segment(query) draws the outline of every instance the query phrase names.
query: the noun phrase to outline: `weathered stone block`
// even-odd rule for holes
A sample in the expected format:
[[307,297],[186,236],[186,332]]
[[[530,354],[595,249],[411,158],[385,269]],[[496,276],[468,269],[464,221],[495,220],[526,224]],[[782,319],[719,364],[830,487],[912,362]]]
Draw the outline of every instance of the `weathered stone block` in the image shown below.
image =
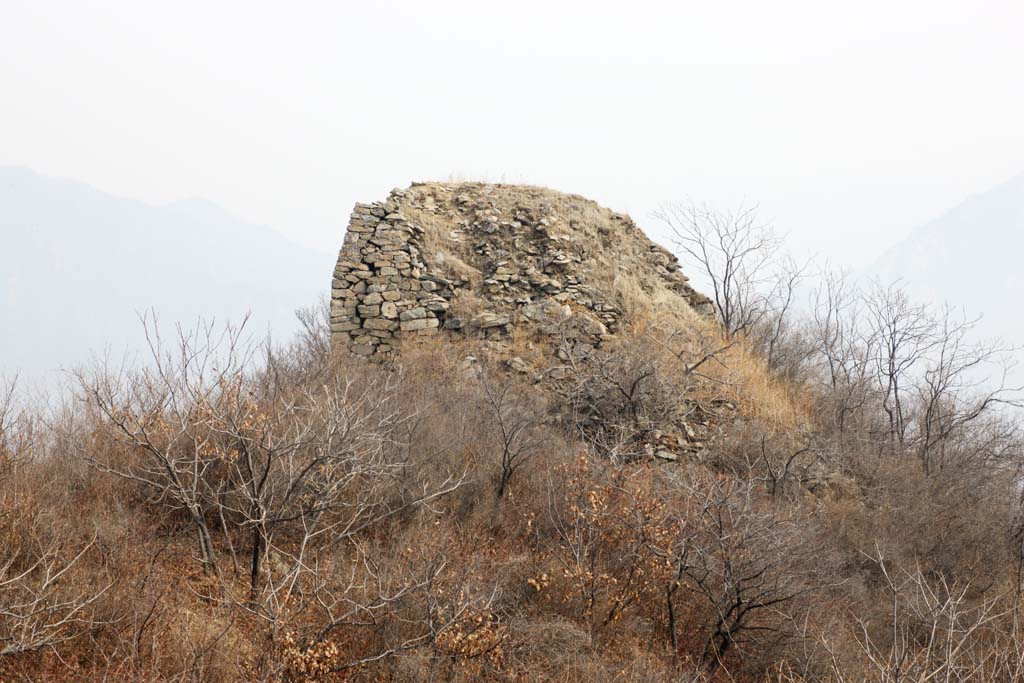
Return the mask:
[[400,320],[404,321],[408,321],[426,318],[427,316],[427,312],[425,308],[421,307],[411,309],[401,312],[400,316]]
[[364,321],[362,325],[364,329],[373,330],[390,330],[395,328],[396,324],[394,321],[381,318],[369,318]]
[[402,331],[416,331],[437,328],[439,325],[439,321],[435,318],[422,318],[418,319],[407,320],[400,323],[400,327]]

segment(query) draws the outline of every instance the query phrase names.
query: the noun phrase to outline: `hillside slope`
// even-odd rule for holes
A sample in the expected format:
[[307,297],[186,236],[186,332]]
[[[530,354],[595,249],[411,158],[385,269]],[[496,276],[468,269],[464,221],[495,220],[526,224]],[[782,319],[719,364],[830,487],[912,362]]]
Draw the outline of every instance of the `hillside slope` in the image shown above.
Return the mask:
[[[217,331],[186,335],[147,366],[89,367],[58,419],[0,387],[0,672],[3,681],[202,683],[630,682],[846,683],[902,680],[1019,681],[1024,652],[1021,622],[1021,430],[997,410],[1002,394],[979,395],[956,379],[975,364],[962,346],[918,380],[906,373],[880,383],[877,336],[848,334],[857,307],[836,308],[827,325],[798,324],[768,347],[756,335],[726,337],[670,259],[627,219],[584,200],[535,187],[430,184],[399,191],[383,203],[358,205],[333,278],[332,322],[321,319],[272,353]],[[209,216],[208,207],[180,205],[174,211]],[[161,226],[195,224],[178,216]]]
[[4,332],[0,337],[0,372],[18,372],[33,378],[59,367],[68,367],[108,348],[116,356],[137,348],[142,336],[137,315],[152,308],[168,326],[179,322],[191,324],[200,316],[239,321],[251,311],[251,332],[264,335],[268,328],[286,338],[295,328],[294,309],[315,304],[325,288],[317,274],[327,270],[330,259],[297,246],[269,228],[247,224],[204,200],[187,200],[159,207],[109,195],[77,182],[48,178],[20,168],[0,168],[0,308]]
[[[564,415],[624,378],[610,379],[611,374],[637,371],[621,365],[624,352],[666,384],[659,418],[615,428],[613,456],[631,459],[655,455],[668,460],[701,449],[719,419],[685,394],[700,392],[680,358],[713,355],[731,360],[719,383],[704,382],[705,398],[732,406],[743,402],[749,413],[788,423],[799,419],[798,401],[770,377],[762,361],[744,355],[743,347],[722,338],[710,300],[692,288],[673,253],[650,240],[629,216],[612,211],[582,197],[535,186],[474,183],[416,183],[407,189],[393,191],[384,202],[356,204],[332,279],[331,334],[334,346],[360,356],[392,357],[419,345],[435,357],[450,344],[474,366],[481,360],[499,363],[528,379],[540,391],[551,394]],[[639,396],[646,378],[632,379],[636,386],[621,389]]]

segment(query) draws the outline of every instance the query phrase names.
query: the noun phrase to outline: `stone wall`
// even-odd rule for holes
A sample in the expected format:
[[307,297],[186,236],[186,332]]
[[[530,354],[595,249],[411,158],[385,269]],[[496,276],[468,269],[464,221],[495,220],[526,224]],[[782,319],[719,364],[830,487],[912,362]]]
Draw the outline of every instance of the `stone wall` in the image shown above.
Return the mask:
[[423,260],[420,246],[421,228],[408,222],[399,210],[403,191],[395,190],[387,201],[368,204],[357,204],[352,214],[332,282],[331,329],[333,343],[346,345],[354,353],[365,356],[394,350],[399,339],[409,336],[433,334],[444,325],[452,293],[451,284],[443,278],[429,273]]
[[418,183],[405,190],[394,190],[384,202],[356,204],[332,279],[331,337],[335,346],[366,356],[394,351],[402,339],[449,330],[496,343],[511,336],[514,329],[554,341],[562,354],[570,352],[585,356],[613,336],[632,315],[675,317],[676,324],[686,324],[687,314],[709,315],[710,302],[690,287],[674,254],[651,241],[628,216],[617,214],[583,198],[536,187],[471,183]]

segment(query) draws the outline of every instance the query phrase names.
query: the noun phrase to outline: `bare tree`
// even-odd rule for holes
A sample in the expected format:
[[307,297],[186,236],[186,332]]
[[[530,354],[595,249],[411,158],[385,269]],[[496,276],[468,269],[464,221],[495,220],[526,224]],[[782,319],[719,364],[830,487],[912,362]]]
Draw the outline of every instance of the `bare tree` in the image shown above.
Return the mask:
[[655,432],[677,426],[683,432],[682,422],[688,414],[689,405],[681,398],[694,377],[711,378],[701,373],[710,363],[720,362],[719,355],[730,347],[733,343],[701,345],[701,353],[694,357],[690,345],[678,343],[675,334],[662,338],[652,335],[645,335],[628,346],[603,348],[585,363],[577,365],[573,383],[567,392],[572,408],[572,425],[594,448],[616,462],[628,462],[642,457]]
[[[24,547],[8,548],[0,555],[0,657],[54,647],[71,639],[97,624],[88,614],[89,607],[105,593],[109,585],[96,590],[70,588],[67,576],[93,546],[93,540],[87,543],[74,555],[68,558],[62,555],[59,541],[46,543],[27,537]],[[28,524],[39,524],[34,520],[27,520]]]
[[698,598],[708,609],[707,638],[698,662],[709,677],[713,676],[733,648],[756,642],[766,636],[783,634],[784,622],[779,617],[785,606],[799,596],[819,588],[810,579],[810,573],[801,566],[810,549],[801,539],[799,530],[793,520],[760,501],[759,484],[752,480],[730,479],[709,475],[690,482],[678,478],[677,485],[685,503],[675,516],[676,535],[668,550],[654,545],[650,548],[672,569],[666,584],[666,609],[671,643],[677,648],[676,622],[678,593],[684,592]]
[[186,515],[196,531],[200,560],[207,573],[221,576],[209,522],[216,517],[216,505],[222,490],[216,474],[221,471],[229,455],[217,447],[211,424],[211,409],[226,391],[236,387],[252,355],[252,348],[241,343],[243,327],[226,326],[219,332],[213,323],[201,324],[197,331],[187,332],[179,328],[177,343],[168,347],[162,338],[154,315],[141,318],[150,352],[149,365],[136,370],[122,369],[115,371],[100,365],[90,373],[78,372],[77,379],[88,404],[100,414],[107,434],[126,449],[122,457],[117,450],[83,450],[80,455],[95,467],[143,485],[152,492],[153,501]]
[[[927,473],[944,464],[948,456],[963,450],[955,447],[954,438],[964,434],[973,424],[978,426],[977,434],[1001,422],[989,420],[1000,406],[1020,407],[1020,387],[1008,385],[1008,378],[1013,366],[1011,359],[1013,348],[999,343],[976,340],[978,319],[970,320],[959,317],[947,306],[940,312],[935,324],[935,345],[925,361],[926,367],[915,387],[917,392],[918,434],[915,449]],[[1006,424],[1000,436],[1009,437],[1013,430]],[[989,431],[989,438],[997,435]]]
[[969,681],[1020,680],[1024,662],[1020,641],[1005,643],[989,628],[1006,614],[1006,608],[999,596],[990,596],[977,601],[971,598],[973,591],[971,584],[951,583],[941,575],[930,577],[919,567],[909,570],[894,569],[876,547],[876,554],[870,558],[878,568],[888,608],[883,623],[878,625],[861,616],[856,616],[859,665],[844,661],[828,640],[824,640],[826,650],[830,652],[832,680],[838,683],[861,681],[925,683],[933,681],[965,682]]
[[665,223],[675,236],[674,244],[701,269],[709,284],[717,311],[728,335],[746,332],[763,320],[768,312],[772,291],[779,286],[772,272],[772,263],[782,244],[772,229],[758,222],[755,207],[741,207],[735,211],[717,212],[706,207],[687,204],[669,204],[655,213],[655,217]]
[[13,467],[29,453],[36,433],[36,424],[26,412],[19,409],[17,404],[18,392],[18,376],[8,379],[0,376],[0,478],[8,475]]
[[794,305],[802,284],[807,278],[809,262],[801,264],[790,257],[777,258],[764,296],[763,313],[750,327],[749,337],[772,371],[777,374],[795,377],[813,352],[813,346],[803,339],[802,330],[794,313]]
[[483,377],[482,385],[486,405],[498,432],[498,447],[500,462],[500,474],[497,494],[499,498],[503,497],[515,471],[542,448],[546,440],[542,425],[542,411],[540,406],[533,405],[526,399],[513,391],[514,387],[512,381]]
[[845,273],[826,270],[812,299],[809,327],[811,345],[814,350],[811,360],[814,366],[812,376],[820,381],[820,392],[831,408],[831,421],[841,440],[845,438],[851,420],[863,413],[869,401],[872,361],[876,355],[873,346],[877,341],[863,333],[861,321],[863,309],[862,294],[853,287]]
[[616,623],[630,610],[648,601],[660,586],[657,581],[662,560],[650,552],[650,547],[660,545],[666,512],[663,502],[637,487],[620,470],[604,468],[602,463],[581,453],[573,466],[563,468],[548,482],[547,517],[551,535],[547,540],[545,551],[550,552],[560,569],[565,602],[577,605],[592,634]]
[[[443,554],[421,557],[419,562],[385,562],[371,549],[357,543],[352,545],[354,565],[335,576],[328,570],[318,571],[313,593],[317,610],[323,615],[317,630],[301,641],[290,641],[289,668],[321,674],[346,671],[422,648],[431,648],[435,655],[454,661],[461,657],[478,657],[498,645],[504,636],[495,610],[500,591],[475,578],[481,569],[469,562],[460,571]],[[349,652],[338,649],[333,638],[340,631],[363,632],[373,627],[379,636],[362,649]]]
[[907,396],[911,389],[915,373],[924,364],[928,353],[941,342],[935,335],[935,323],[926,305],[913,303],[897,282],[885,286],[876,284],[865,302],[871,346],[876,352],[873,361],[875,375],[881,395],[881,405],[887,417],[887,436],[891,445],[901,448],[906,444],[908,425],[908,413]]
[[[233,401],[216,413],[216,430],[226,439],[224,448],[230,449],[230,494],[224,497],[224,510],[241,528],[250,530],[250,601],[261,594],[266,616],[273,620],[301,587],[304,574],[313,573],[317,554],[354,540],[369,529],[413,507],[425,505],[459,488],[465,475],[436,470],[410,481],[404,450],[394,447],[393,433],[406,418],[392,405],[396,385],[372,380],[361,381],[337,375],[314,390],[304,385],[265,395],[263,401]],[[278,571],[263,574],[262,567],[276,565]],[[288,542],[277,544],[279,534]]]

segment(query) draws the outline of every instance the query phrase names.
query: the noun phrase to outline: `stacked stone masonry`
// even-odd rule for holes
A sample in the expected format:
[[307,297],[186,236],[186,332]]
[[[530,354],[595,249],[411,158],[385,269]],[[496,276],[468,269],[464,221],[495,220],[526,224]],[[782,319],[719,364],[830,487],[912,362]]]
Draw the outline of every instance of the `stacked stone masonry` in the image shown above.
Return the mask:
[[423,229],[409,223],[398,210],[402,192],[396,190],[385,203],[357,204],[353,212],[332,282],[331,321],[332,338],[336,344],[345,344],[354,353],[365,356],[394,350],[398,341],[404,336],[434,334],[444,323],[452,293],[450,281],[429,274],[423,261],[419,241]]
[[[615,252],[607,251],[599,262],[594,253],[595,245],[572,227],[593,204],[574,196],[564,196],[580,215],[558,215],[541,189],[479,184],[415,184],[407,190],[394,190],[385,202],[355,205],[332,281],[331,328],[333,344],[364,356],[395,351],[404,338],[435,334],[442,329],[478,335],[491,340],[508,336],[516,325],[524,324],[559,341],[559,355],[574,353],[586,356],[617,331],[623,313],[606,292],[592,285],[594,269],[635,268],[663,284],[698,312],[708,314],[711,302],[691,288],[672,253],[648,240],[628,217],[603,210],[589,218],[610,245],[632,244],[638,256],[628,263],[615,263]],[[409,214],[432,217],[434,242],[459,252],[469,273],[442,272],[447,257],[442,253],[424,254],[424,230]],[[463,307],[461,317],[452,313],[464,293],[477,304]]]

